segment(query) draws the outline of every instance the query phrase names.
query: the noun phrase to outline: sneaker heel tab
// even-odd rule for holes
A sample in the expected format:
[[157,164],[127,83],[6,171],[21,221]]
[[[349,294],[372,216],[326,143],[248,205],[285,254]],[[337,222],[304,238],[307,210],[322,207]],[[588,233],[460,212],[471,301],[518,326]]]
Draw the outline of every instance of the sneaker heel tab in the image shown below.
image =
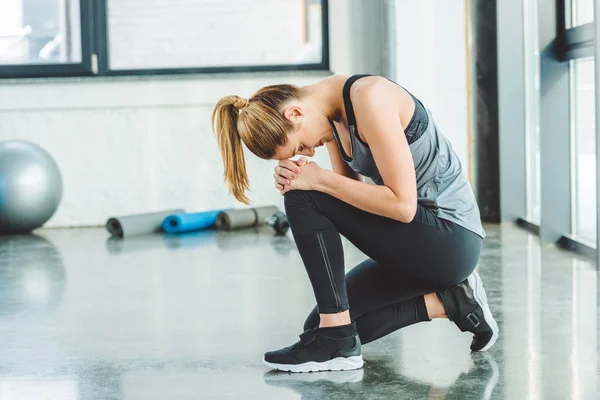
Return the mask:
[[361,348],[361,343],[360,339],[358,335],[357,334],[354,338],[354,344],[353,349],[358,349],[359,353]]
[[443,305],[447,316],[449,321],[454,321],[454,315],[455,313],[448,300],[447,296],[449,297],[453,296],[450,293],[449,289],[445,289],[442,291],[436,292],[436,295]]

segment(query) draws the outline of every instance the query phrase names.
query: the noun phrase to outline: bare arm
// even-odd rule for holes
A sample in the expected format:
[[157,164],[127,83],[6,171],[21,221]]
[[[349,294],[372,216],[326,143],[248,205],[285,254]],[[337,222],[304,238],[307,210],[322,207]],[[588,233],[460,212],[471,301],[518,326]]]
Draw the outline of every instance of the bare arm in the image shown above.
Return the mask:
[[379,171],[384,181],[384,185],[372,185],[354,180],[325,170],[315,186],[317,190],[324,192],[365,211],[407,223],[413,220],[417,207],[416,178],[412,156],[400,121],[398,102],[393,96],[393,92],[381,87],[383,83],[374,84],[357,89],[353,99],[358,127],[368,143]]

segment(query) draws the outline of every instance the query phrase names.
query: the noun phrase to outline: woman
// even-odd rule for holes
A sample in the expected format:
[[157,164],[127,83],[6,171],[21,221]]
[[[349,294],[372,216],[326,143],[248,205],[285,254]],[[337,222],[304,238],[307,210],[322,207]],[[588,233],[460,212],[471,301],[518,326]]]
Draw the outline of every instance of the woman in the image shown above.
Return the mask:
[[[457,156],[423,104],[402,87],[382,77],[366,75],[343,76],[335,75],[308,86],[275,85],[262,88],[248,100],[235,96],[224,97],[215,105],[212,120],[224,162],[225,176],[231,193],[240,201],[248,203],[245,192],[249,187],[245,166],[242,143],[259,158],[280,160],[275,171],[275,185],[284,197],[285,208],[296,243],[311,282],[317,304],[306,320],[300,341],[291,346],[265,354],[264,362],[272,368],[295,372],[353,369],[362,367],[361,345],[375,340],[405,326],[435,318],[449,318],[462,330],[473,332],[472,351],[488,350],[498,338],[498,327],[490,311],[480,278],[475,271],[484,234],[476,200]],[[340,233],[369,257],[346,275]],[[298,155],[313,157],[316,147],[327,146],[333,171],[326,170],[302,157],[295,161],[290,159]],[[363,183],[361,176],[369,177],[376,184]]]

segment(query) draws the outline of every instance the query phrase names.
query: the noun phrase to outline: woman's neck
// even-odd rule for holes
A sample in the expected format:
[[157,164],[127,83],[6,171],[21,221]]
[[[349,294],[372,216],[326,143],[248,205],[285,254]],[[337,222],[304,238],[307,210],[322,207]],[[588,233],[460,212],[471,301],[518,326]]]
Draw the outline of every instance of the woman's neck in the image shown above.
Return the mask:
[[324,79],[312,85],[304,87],[308,92],[308,97],[315,107],[323,112],[323,113],[329,120],[337,122],[345,122],[346,118],[343,96],[343,88],[348,77],[343,75],[335,75]]

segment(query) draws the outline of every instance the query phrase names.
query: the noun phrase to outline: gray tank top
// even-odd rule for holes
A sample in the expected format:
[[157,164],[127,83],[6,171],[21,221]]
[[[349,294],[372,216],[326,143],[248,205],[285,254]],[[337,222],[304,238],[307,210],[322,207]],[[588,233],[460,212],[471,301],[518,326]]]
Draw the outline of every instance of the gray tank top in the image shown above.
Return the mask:
[[[414,162],[416,175],[418,203],[424,207],[432,209],[439,218],[450,221],[467,229],[485,239],[486,235],[481,223],[479,209],[471,186],[464,172],[460,161],[453,149],[450,142],[441,132],[434,120],[431,112],[423,106],[421,102],[411,95],[415,101],[415,112],[405,131]],[[352,158],[345,153],[335,126],[332,124],[334,135],[344,161],[356,172],[371,179],[378,185],[384,184],[368,145],[359,136],[354,113],[350,98],[350,88],[355,81],[367,75],[355,75],[348,79],[344,87],[343,94],[351,140]]]

